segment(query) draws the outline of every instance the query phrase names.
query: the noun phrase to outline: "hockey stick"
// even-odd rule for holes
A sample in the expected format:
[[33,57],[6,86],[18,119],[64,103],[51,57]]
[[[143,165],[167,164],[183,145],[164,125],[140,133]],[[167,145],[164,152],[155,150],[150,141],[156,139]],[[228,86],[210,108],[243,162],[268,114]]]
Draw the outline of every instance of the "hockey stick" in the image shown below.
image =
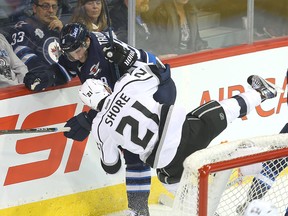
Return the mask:
[[54,127],[50,127],[52,128],[40,128],[24,129],[7,130],[0,130],[0,135],[9,134],[15,134],[32,133],[39,133],[56,132],[69,132],[71,128],[69,127],[64,127],[60,128]]
[[[109,8],[108,9],[108,4],[105,0],[104,2],[104,6],[107,19],[108,32],[109,36],[109,42],[111,47],[113,48],[113,42],[114,40],[112,30],[110,19]],[[118,65],[116,64],[114,64],[116,75],[117,81],[120,78],[120,74]]]

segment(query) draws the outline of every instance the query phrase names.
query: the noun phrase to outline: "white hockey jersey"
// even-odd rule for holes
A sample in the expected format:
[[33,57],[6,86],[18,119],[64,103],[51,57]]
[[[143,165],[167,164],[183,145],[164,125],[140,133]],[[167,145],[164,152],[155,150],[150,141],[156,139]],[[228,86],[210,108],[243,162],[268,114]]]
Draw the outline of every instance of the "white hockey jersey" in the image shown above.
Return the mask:
[[105,170],[111,170],[106,167],[118,167],[109,173],[116,173],[120,167],[115,164],[119,164],[120,158],[119,146],[131,152],[139,155],[140,159],[154,168],[162,168],[166,166],[171,162],[175,155],[181,138],[182,127],[186,114],[184,108],[165,105],[161,105],[153,99],[153,95],[156,91],[160,82],[159,78],[155,75],[158,71],[155,65],[143,65],[136,69],[130,74],[125,74],[115,85],[113,93],[105,99],[102,109],[97,115],[93,121],[92,130],[93,135],[96,139],[98,146],[102,153],[101,156],[102,165]]
[[12,47],[11,46],[6,39],[3,34],[0,34],[0,87],[5,87],[15,85],[22,84],[23,82],[24,77],[28,70],[26,66],[16,55],[13,51]]

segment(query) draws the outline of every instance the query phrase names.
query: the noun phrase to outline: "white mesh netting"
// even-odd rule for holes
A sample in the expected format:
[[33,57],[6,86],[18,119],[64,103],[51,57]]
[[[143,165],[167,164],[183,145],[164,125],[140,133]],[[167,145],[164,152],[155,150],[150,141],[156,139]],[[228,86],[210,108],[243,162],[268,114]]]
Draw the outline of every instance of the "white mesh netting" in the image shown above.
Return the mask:
[[[205,165],[210,164],[217,164],[219,161],[225,165],[231,165],[234,159],[249,155],[243,159],[237,160],[236,164],[233,168],[226,170],[209,173],[208,190],[208,215],[231,216],[236,215],[238,216],[243,215],[248,204],[254,199],[262,199],[275,204],[281,214],[284,215],[288,206],[288,177],[287,173],[288,171],[286,167],[288,162],[288,134],[279,134],[270,136],[250,138],[210,147],[197,152],[188,157],[184,163],[184,172],[174,202],[172,215],[183,216],[181,215],[198,216],[199,214],[198,209],[199,193],[203,193],[199,189],[199,175],[198,170]],[[254,162],[255,155],[261,155],[261,162]],[[267,161],[266,157],[273,158]],[[276,157],[274,151],[277,150]],[[273,152],[273,157],[269,153]],[[284,152],[287,157],[283,156]]]

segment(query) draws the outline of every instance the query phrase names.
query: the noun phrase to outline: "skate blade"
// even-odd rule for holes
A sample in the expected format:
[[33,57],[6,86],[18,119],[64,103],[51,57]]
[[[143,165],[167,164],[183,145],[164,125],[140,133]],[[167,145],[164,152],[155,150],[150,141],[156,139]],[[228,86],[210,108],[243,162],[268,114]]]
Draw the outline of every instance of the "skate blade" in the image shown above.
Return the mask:
[[267,83],[274,88],[275,88],[276,92],[279,93],[284,93],[284,90],[280,87],[266,80]]

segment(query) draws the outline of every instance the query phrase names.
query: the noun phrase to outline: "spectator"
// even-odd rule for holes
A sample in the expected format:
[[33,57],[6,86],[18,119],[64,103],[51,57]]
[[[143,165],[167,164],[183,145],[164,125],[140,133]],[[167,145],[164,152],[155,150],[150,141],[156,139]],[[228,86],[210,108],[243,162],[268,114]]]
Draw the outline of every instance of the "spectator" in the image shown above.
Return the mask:
[[107,29],[107,19],[104,8],[105,4],[104,0],[78,0],[78,5],[76,9],[74,11],[71,20],[71,22],[78,22],[84,24],[89,30],[90,31],[103,31]]
[[[150,28],[146,22],[143,18],[142,14],[148,12],[149,8],[149,0],[136,0],[136,24],[135,29],[136,27],[135,34],[136,34],[135,39],[135,43],[136,47],[140,48],[144,48],[149,51],[153,51],[153,44],[151,36]],[[114,31],[117,36],[117,38],[125,42],[126,44],[128,41],[128,0],[118,0],[118,2],[113,4],[112,5],[110,11],[110,17],[112,22],[112,26]]]
[[287,35],[288,31],[287,23],[288,1],[284,0],[280,0],[276,3],[271,1],[255,0],[255,32],[256,36],[260,37],[261,38],[269,38],[278,37],[282,36]]
[[[2,9],[4,13],[5,13],[10,16],[7,18],[9,19],[9,23],[14,24],[20,20],[27,14],[29,14],[31,8],[30,1],[31,0],[4,0],[6,1],[1,1],[1,7],[3,7],[0,10]],[[2,5],[3,4],[4,2],[4,5]]]
[[3,34],[0,34],[0,87],[4,87],[23,83],[23,80],[25,75],[28,71],[27,67],[26,66],[15,54],[11,46],[6,39]]
[[[63,25],[56,15],[58,10],[58,0],[34,0],[32,7],[33,11],[33,15],[22,21],[19,21],[10,31],[9,41],[12,46],[14,51],[21,61],[25,63],[29,71],[24,78],[24,83],[29,89],[39,91],[50,86],[63,84],[70,80],[70,78],[60,65],[56,63],[60,55],[59,48],[59,30],[62,30]],[[28,83],[33,79],[34,83]]]
[[153,12],[153,34],[158,38],[157,42],[159,54],[183,54],[195,52],[205,49],[207,49],[208,45],[207,42],[202,40],[199,34],[197,14],[197,9],[191,0],[166,0],[161,3]]

